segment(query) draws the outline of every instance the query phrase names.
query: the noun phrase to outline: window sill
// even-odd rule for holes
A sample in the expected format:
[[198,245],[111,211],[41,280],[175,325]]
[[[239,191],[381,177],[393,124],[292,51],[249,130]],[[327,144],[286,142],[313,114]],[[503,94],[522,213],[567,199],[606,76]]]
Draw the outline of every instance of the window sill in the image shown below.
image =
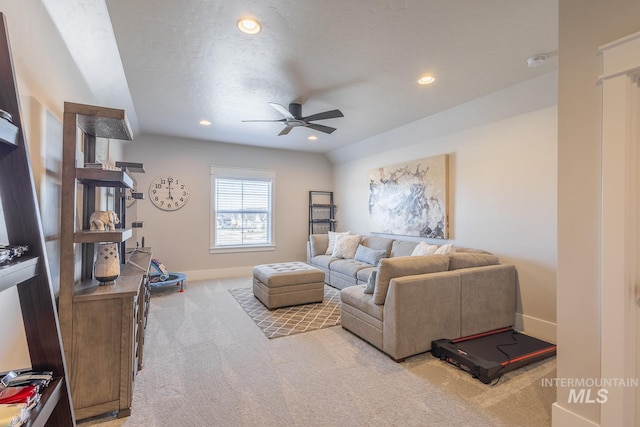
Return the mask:
[[242,253],[255,252],[272,251],[276,250],[276,245],[261,245],[259,246],[231,246],[215,248],[210,248],[210,254],[229,253]]

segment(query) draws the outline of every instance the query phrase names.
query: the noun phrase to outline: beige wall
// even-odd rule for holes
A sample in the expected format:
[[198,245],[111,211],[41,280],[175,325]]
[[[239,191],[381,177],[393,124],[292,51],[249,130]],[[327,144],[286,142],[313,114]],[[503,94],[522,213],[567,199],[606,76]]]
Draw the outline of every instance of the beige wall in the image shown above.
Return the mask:
[[[90,103],[94,102],[94,97],[84,82],[44,8],[39,0],[0,0],[0,10],[5,16],[8,28],[14,66],[18,87],[26,132],[26,138],[33,156],[34,176],[36,185],[42,182],[44,172],[42,154],[48,149],[44,144],[46,132],[43,128],[47,110],[60,120],[62,116],[63,104],[67,100]],[[27,367],[30,363],[23,330],[22,321],[17,303],[17,291],[0,292],[0,337],[3,343],[0,353],[0,371]]]
[[[306,259],[306,242],[308,234],[308,190],[333,190],[332,177],[332,167],[324,155],[319,154],[261,148],[152,135],[142,135],[124,147],[124,158],[128,161],[144,163],[146,174],[134,174],[138,184],[138,191],[145,193],[146,200],[137,200],[129,216],[144,222],[144,228],[136,230],[136,239],[140,242],[145,236],[145,245],[153,247],[154,256],[160,259],[170,270],[188,273],[190,280],[250,273],[252,266],[263,263]],[[275,203],[275,251],[209,254],[211,190],[210,175],[210,166],[221,166],[271,170],[276,172]],[[189,184],[190,198],[187,204],[178,211],[164,212],[155,207],[148,201],[148,186],[157,177],[164,174],[174,174]]]
[[[600,378],[600,326],[600,231],[601,101],[601,87],[596,83],[601,71],[601,59],[597,54],[599,46],[640,30],[640,3],[636,0],[613,0],[605,2],[596,0],[560,0],[559,30],[558,157],[558,338],[559,350],[557,375],[562,378]],[[555,426],[598,425],[600,418],[599,406],[595,404],[568,404],[568,389],[560,387],[553,418]]]
[[[375,137],[371,144],[389,148],[359,159],[337,164],[335,180],[338,209],[338,229],[369,234],[367,170],[377,167],[445,153],[449,153],[450,241],[456,245],[486,249],[498,255],[502,261],[516,264],[520,281],[517,310],[519,314],[517,326],[538,337],[555,341],[556,243],[556,155],[557,147],[556,128],[556,73],[551,73],[501,92],[496,93],[432,117],[424,119]],[[439,126],[451,122],[457,118],[457,129],[449,129],[449,134],[432,138],[424,136]],[[517,114],[505,118],[501,108],[505,99],[515,100],[511,105]],[[395,141],[415,141],[412,145],[394,148]],[[477,123],[478,116],[484,116],[484,123]]]

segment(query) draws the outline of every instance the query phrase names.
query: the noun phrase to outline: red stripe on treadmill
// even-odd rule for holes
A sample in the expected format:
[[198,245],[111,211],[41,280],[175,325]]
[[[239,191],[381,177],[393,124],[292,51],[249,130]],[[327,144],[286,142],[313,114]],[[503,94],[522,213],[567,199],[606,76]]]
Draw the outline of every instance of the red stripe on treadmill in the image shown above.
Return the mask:
[[501,363],[503,367],[509,364],[532,357],[542,354],[557,350],[555,349],[558,347],[554,345],[550,347],[530,353]]

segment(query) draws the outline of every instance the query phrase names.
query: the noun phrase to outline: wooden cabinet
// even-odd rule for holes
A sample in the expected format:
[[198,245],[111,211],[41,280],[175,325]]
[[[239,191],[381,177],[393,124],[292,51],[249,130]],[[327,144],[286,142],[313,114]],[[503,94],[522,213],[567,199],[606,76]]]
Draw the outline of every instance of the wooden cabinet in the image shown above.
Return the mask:
[[142,369],[144,340],[150,304],[151,289],[150,288],[149,271],[152,255],[151,248],[136,248],[127,250],[127,263],[125,264],[121,274],[123,276],[134,276],[143,274],[140,292],[137,299],[138,303],[136,321],[137,335],[134,341],[135,349],[135,362],[136,370]]
[[[96,138],[131,140],[131,131],[123,110],[70,103],[65,103],[62,175],[60,293],[59,309],[62,334],[70,380],[70,386],[76,417],[81,419],[116,411],[119,417],[130,415],[135,376],[142,363],[142,347],[148,309],[148,270],[151,258],[151,250],[129,252],[124,250],[124,242],[132,236],[132,229],[120,228],[110,231],[89,231],[89,215],[95,211],[99,191],[103,188],[127,189],[133,187],[133,180],[125,170],[105,170],[82,167],[88,163],[95,163]],[[115,284],[102,286],[93,278],[96,244],[102,242],[120,243],[121,274]],[[124,199],[116,197],[117,212],[124,212]],[[84,159],[76,158],[81,150]]]
[[0,220],[4,220],[8,241],[0,243],[15,245],[26,245],[29,249],[26,255],[0,265],[0,293],[12,288],[17,288],[31,362],[31,367],[36,370],[53,370],[55,379],[44,392],[40,403],[30,411],[29,426],[55,426],[66,427],[76,425],[68,388],[67,375],[60,334],[59,324],[50,279],[50,274],[46,256],[41,221],[27,145],[21,118],[18,95],[4,15],[0,13],[0,102],[0,108],[11,114],[12,122],[0,118],[0,197],[3,209]]

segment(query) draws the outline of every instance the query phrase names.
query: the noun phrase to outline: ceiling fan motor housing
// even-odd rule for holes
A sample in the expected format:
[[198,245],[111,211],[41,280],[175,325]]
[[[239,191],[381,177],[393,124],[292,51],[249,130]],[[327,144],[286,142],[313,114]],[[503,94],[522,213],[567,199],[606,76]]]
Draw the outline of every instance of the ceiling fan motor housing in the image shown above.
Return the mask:
[[289,112],[297,119],[301,118],[302,116],[302,105],[298,103],[290,103],[289,106]]

